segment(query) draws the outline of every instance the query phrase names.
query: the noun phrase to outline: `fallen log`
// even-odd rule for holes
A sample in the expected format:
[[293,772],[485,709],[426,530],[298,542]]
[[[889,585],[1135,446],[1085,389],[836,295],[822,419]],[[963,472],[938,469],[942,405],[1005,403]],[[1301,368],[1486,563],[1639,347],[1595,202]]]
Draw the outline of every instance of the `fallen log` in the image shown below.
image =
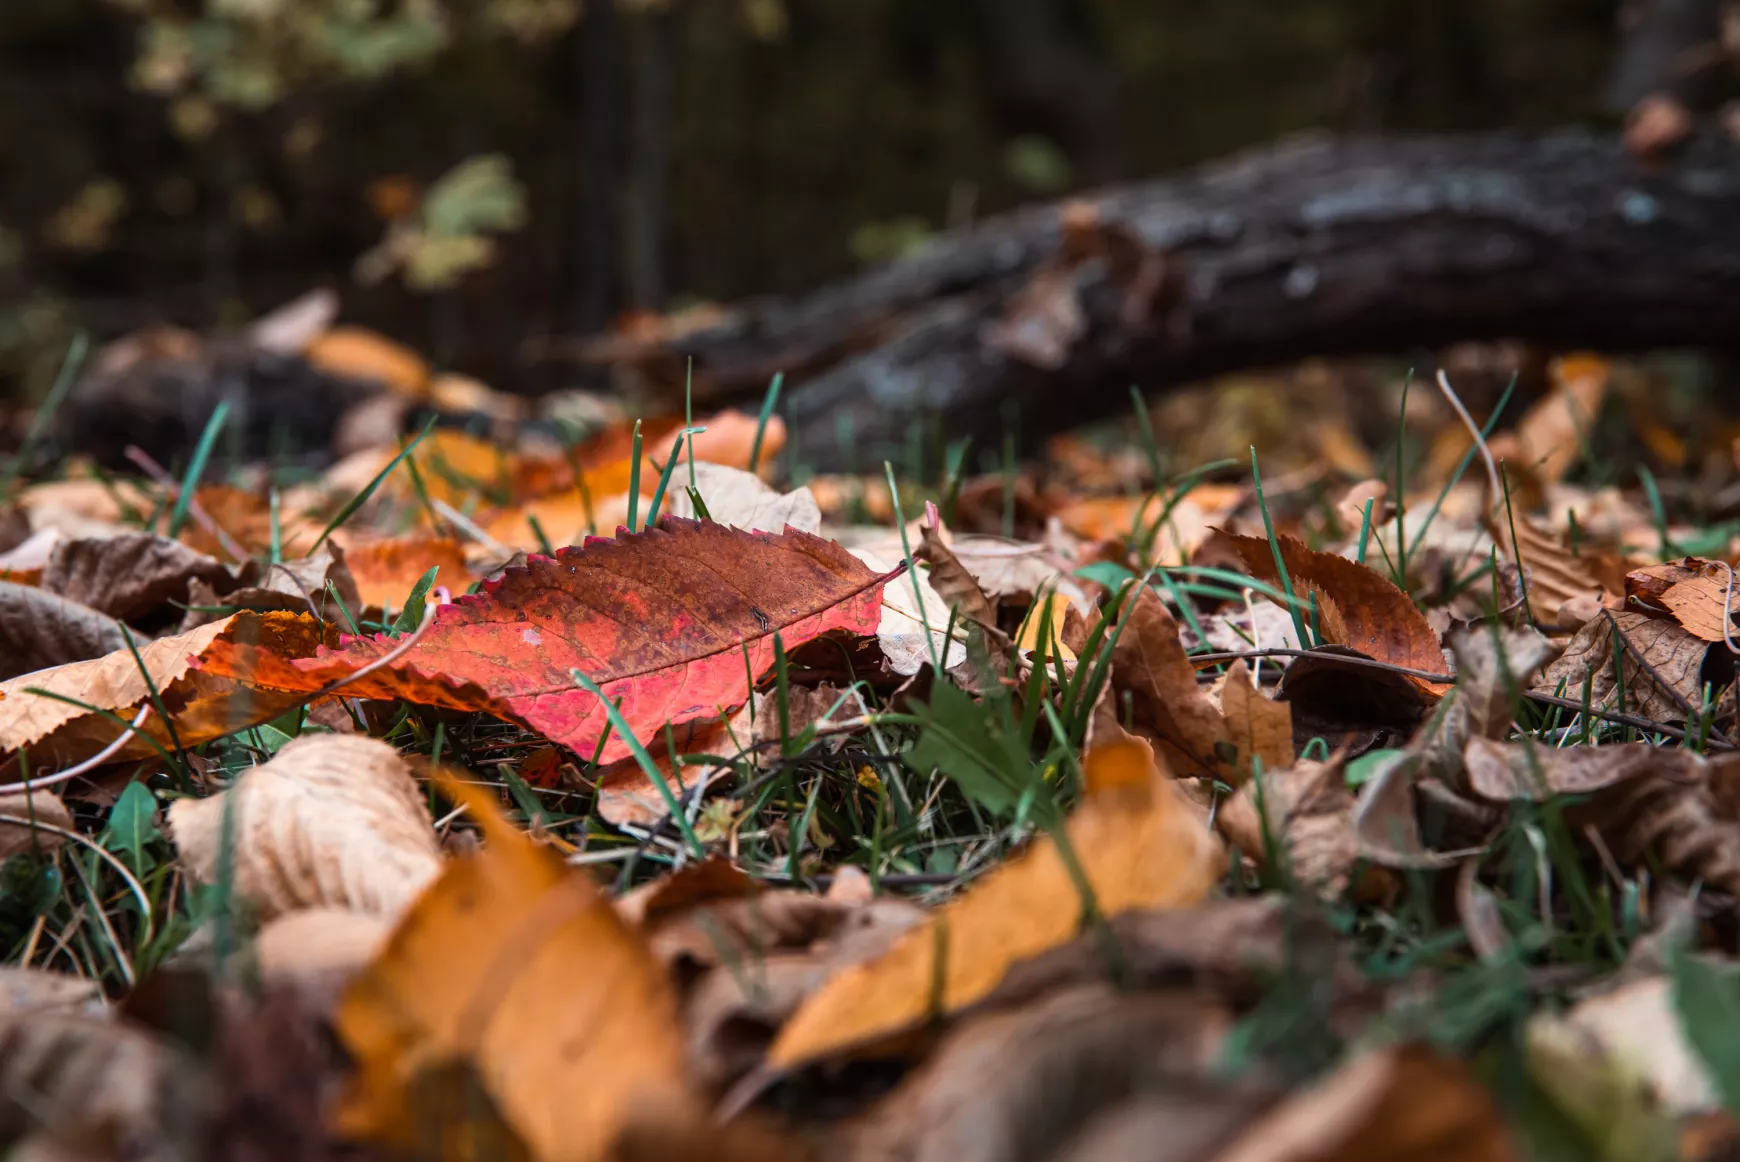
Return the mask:
[[1692,141],[1658,165],[1639,163],[1611,135],[1566,130],[1543,135],[1292,140],[1177,176],[1011,213],[938,238],[906,260],[800,297],[759,300],[726,309],[706,325],[594,342],[589,356],[678,387],[692,357],[696,402],[710,406],[757,397],[777,370],[787,375],[785,412],[806,461],[869,465],[904,444],[915,421],[996,444],[1011,423],[1027,439],[1124,408],[1132,383],[1149,390],[1221,372],[1323,354],[1404,353],[1463,340],[1511,338],[1615,351],[1677,346],[1740,347],[1740,146],[1712,137]]

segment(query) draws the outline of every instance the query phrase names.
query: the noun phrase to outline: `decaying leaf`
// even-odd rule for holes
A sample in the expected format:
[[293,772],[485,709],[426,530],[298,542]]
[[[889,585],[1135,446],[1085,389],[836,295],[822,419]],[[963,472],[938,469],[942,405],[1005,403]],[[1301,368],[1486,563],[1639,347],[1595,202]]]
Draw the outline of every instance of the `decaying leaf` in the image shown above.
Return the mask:
[[325,1017],[333,1013],[349,983],[373,961],[390,934],[390,923],[376,914],[339,907],[318,906],[285,913],[263,925],[256,939],[255,954],[263,987],[289,990],[308,1011]]
[[[1579,630],[1561,657],[1546,668],[1534,691],[1580,700],[1587,685],[1592,705],[1601,709],[1621,711],[1661,722],[1687,722],[1689,709],[1703,706],[1702,668],[1710,643],[1685,630],[1675,621],[1654,619],[1628,610],[1597,617]],[[1615,671],[1615,633],[1619,636],[1620,664]],[[1624,705],[1619,705],[1619,673],[1623,673]]]
[[1511,1162],[1521,1156],[1491,1094],[1464,1062],[1421,1047],[1405,1046],[1373,1050],[1357,1056],[1319,1083],[1286,1099],[1249,1127],[1234,1144],[1214,1156],[1214,1162],[1284,1162],[1304,1158],[1332,1162],[1352,1162],[1380,1158],[1407,1158],[1427,1162]]
[[[316,554],[298,559],[264,564],[252,561],[243,567],[232,588],[221,596],[221,604],[261,612],[280,611],[307,612],[340,625],[362,613],[362,603],[342,549],[329,541]],[[190,594],[200,593],[200,600],[189,601],[189,605],[214,604],[220,601],[219,593],[209,590],[202,593],[197,583],[190,588]],[[191,608],[182,628],[214,615]]]
[[336,906],[390,918],[406,907],[440,870],[440,850],[427,809],[403,759],[389,744],[360,735],[309,735],[286,744],[271,761],[243,773],[235,787],[205,799],[179,799],[169,810],[169,828],[182,859],[195,876],[213,883],[223,859],[224,843],[231,843],[234,891],[267,919],[305,907]]
[[1526,689],[1549,652],[1548,643],[1536,630],[1505,630],[1491,627],[1454,634],[1450,645],[1457,664],[1458,686],[1456,699],[1435,716],[1409,746],[1424,758],[1424,775],[1453,783],[1460,777],[1466,747],[1470,739],[1504,737],[1517,713],[1521,692]]
[[[1408,596],[1376,571],[1351,559],[1312,550],[1291,537],[1279,536],[1278,541],[1290,580],[1296,586],[1311,585],[1329,598],[1339,616],[1339,629],[1334,619],[1321,621],[1326,642],[1349,646],[1374,659],[1429,673],[1445,673],[1445,664],[1438,636]],[[1280,580],[1270,543],[1262,538],[1227,534],[1253,577],[1278,586]],[[1442,692],[1449,684],[1414,677],[1428,691]]]
[[1258,760],[1263,770],[1277,770],[1290,766],[1294,757],[1291,711],[1287,703],[1271,699],[1253,686],[1246,662],[1239,658],[1227,671],[1221,694],[1221,709],[1229,736],[1237,752],[1234,767],[1241,778],[1248,777],[1255,768],[1254,760]]
[[0,864],[18,853],[36,851],[46,853],[55,852],[64,841],[63,836],[36,827],[37,822],[67,831],[75,827],[71,814],[59,797],[50,790],[38,789],[30,791],[13,791],[0,795]]
[[[1230,1024],[1229,1013],[1186,991],[1124,994],[1102,985],[1064,989],[1028,1007],[980,1017],[952,1032],[924,1065],[847,1129],[850,1158],[866,1162],[897,1158],[920,1162],[994,1162],[1012,1158],[1105,1160],[1124,1155],[1097,1152],[1089,1143],[1106,1132],[1102,1120],[1201,1087]],[[1233,1137],[1270,1099],[1260,1091],[1248,1091],[1225,1103],[1200,1093],[1170,1106],[1164,1135],[1141,1142],[1140,1158],[1192,1160]],[[1059,1084],[1066,1077],[1080,1084]]]
[[[615,701],[639,738],[650,742],[664,726],[715,718],[747,701],[749,676],[770,670],[776,631],[788,649],[831,630],[872,633],[880,620],[880,596],[889,576],[877,576],[837,545],[803,533],[746,533],[714,524],[667,517],[658,529],[589,542],[510,570],[479,593],[442,606],[423,636],[410,650],[347,687],[354,697],[396,698],[460,710],[485,711],[516,720],[585,756],[597,751],[610,719],[600,700],[577,684],[573,673],[585,674]],[[202,659],[201,669],[271,690],[310,693],[387,655],[400,644],[385,636],[349,639],[341,650],[299,659],[219,643]],[[629,744],[612,732],[599,757],[609,763],[632,754]]]
[[442,784],[484,831],[485,849],[453,860],[404,915],[378,959],[349,989],[336,1017],[338,1032],[359,1065],[338,1117],[344,1133],[376,1142],[459,1141],[471,1120],[465,1106],[415,1103],[411,1096],[435,1074],[466,1068],[532,1155],[542,1159],[600,1159],[639,1103],[661,1103],[680,1110],[689,1105],[675,997],[648,949],[579,871],[508,825],[490,794],[446,778]]
[[1184,650],[1177,620],[1152,590],[1142,589],[1114,648],[1111,684],[1115,697],[1130,696],[1135,728],[1159,746],[1166,760],[1180,776],[1218,776],[1231,769],[1237,753],[1223,716],[1197,682],[1195,671]]
[[1344,764],[1334,759],[1322,762],[1307,760],[1265,771],[1260,779],[1253,778],[1216,814],[1216,827],[1244,855],[1265,864],[1272,858],[1281,861],[1298,881],[1335,898],[1348,890],[1358,852],[1352,826],[1353,794],[1346,786]]
[[[768,1053],[768,1062],[786,1069],[912,1028],[933,1014],[953,1012],[987,995],[1015,963],[1071,939],[1082,924],[1084,903],[1053,840],[1042,836],[1027,850],[977,882],[971,890],[938,909],[930,923],[907,935],[885,957],[838,975],[799,1009]],[[1141,743],[1128,742],[1095,747],[1085,760],[1089,795],[1065,824],[1070,843],[1092,888],[1099,914],[1112,917],[1131,908],[1184,907],[1202,900],[1224,867],[1221,848]]]
[[[729,716],[674,725],[649,740],[645,747],[673,795],[683,795],[704,778],[720,776],[714,756],[726,759],[738,756],[754,738],[749,702]],[[600,817],[616,826],[653,826],[671,813],[663,793],[633,755],[598,767],[595,773],[597,792],[595,807]],[[670,751],[674,741],[676,753]]]
[[[940,662],[945,671],[953,670],[968,658],[959,625],[953,638],[947,632],[951,620],[949,604],[936,590],[923,570],[908,573],[886,584],[881,591],[881,617],[876,629],[877,641],[890,670],[903,678],[917,674],[922,667]],[[859,547],[851,550],[852,554],[876,573],[889,574],[898,566],[873,548]]]
[[100,1016],[108,1010],[97,982],[68,974],[37,969],[8,966],[0,969],[0,1027],[14,1023],[28,1014],[47,1012]]
[[44,668],[94,658],[125,648],[119,621],[38,587],[0,581],[0,679],[7,679]]
[[[277,614],[238,614],[185,633],[138,644],[138,660],[125,648],[95,659],[68,664],[0,682],[0,754],[28,747],[36,770],[89,757],[112,742],[123,730],[113,720],[91,711],[109,711],[129,721],[148,700],[153,685],[174,720],[175,740],[188,747],[276,717],[303,698],[248,689],[229,680],[193,672],[191,661],[216,645],[256,649],[262,646],[294,657],[312,653],[329,631],[309,615]],[[141,733],[165,747],[176,745],[165,725],[153,710],[141,726]],[[155,752],[142,738],[135,738],[116,753],[116,762]],[[149,687],[139,664],[151,678]]]
[[1559,749],[1515,744],[1471,743],[1468,749],[1468,779],[1476,792],[1500,803],[1512,798],[1544,799],[1558,793],[1585,796],[1566,811],[1567,822],[1575,828],[1594,828],[1617,860],[1629,865],[1652,857],[1670,871],[1725,891],[1740,893],[1740,753],[1726,751],[1708,760],[1690,751],[1661,748],[1642,743]]
[[1542,621],[1559,620],[1559,611],[1568,605],[1575,611],[1590,599],[1599,602],[1605,592],[1587,562],[1573,555],[1555,532],[1542,526],[1526,515],[1495,508],[1489,517],[1487,528],[1493,538],[1522,570],[1529,606]]
[[63,1149],[95,1151],[99,1157],[132,1157],[160,1161],[201,1156],[204,1130],[214,1105],[213,1087],[198,1058],[176,1044],[133,1025],[97,1016],[50,1010],[23,1014],[15,1020],[0,1020],[0,1129],[10,1141],[35,1130]]
[[[819,533],[821,525],[821,512],[809,488],[804,487],[782,494],[769,486],[752,472],[699,460],[694,465],[696,491],[700,494],[710,519],[718,523],[749,531],[756,530],[778,533],[790,528],[809,533]],[[670,511],[678,517],[693,518],[699,516],[686,490],[679,486],[686,480],[684,464],[671,484]]]
[[1731,619],[1738,605],[1734,593],[1734,578],[1731,568],[1711,564],[1700,575],[1675,583],[1661,595],[1661,603],[1669,610],[1680,625],[1695,636],[1707,642],[1720,642],[1735,637],[1735,629]]
[[932,586],[943,599],[963,616],[985,627],[996,628],[996,608],[976,579],[953,552],[936,527],[928,522],[922,526],[922,547],[914,552],[929,564],[929,579]]
[[1528,1020],[1524,1040],[1530,1075],[1579,1126],[1607,1159],[1672,1157],[1675,1134],[1672,1116],[1701,1112],[1715,1107],[1717,1097],[1708,1072],[1684,1037],[1670,979],[1657,974],[1582,1000],[1562,1015],[1540,1013]]
[[171,599],[186,600],[189,582],[196,578],[221,593],[234,587],[229,572],[219,561],[168,538],[147,533],[130,533],[106,538],[66,540],[56,545],[42,574],[42,588],[123,621],[154,612]]

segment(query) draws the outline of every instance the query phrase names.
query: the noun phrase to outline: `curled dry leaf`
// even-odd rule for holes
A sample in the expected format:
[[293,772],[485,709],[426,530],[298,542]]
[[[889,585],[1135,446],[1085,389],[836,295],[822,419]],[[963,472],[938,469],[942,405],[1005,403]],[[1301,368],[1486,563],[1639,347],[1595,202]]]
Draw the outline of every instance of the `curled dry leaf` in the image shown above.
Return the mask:
[[1712,563],[1701,558],[1687,557],[1679,561],[1644,567],[1627,572],[1624,585],[1626,609],[1663,617],[1671,616],[1672,612],[1661,600],[1669,589],[1682,582],[1704,576],[1710,569]]
[[73,818],[61,799],[50,790],[17,791],[0,795],[0,863],[19,853],[32,851],[53,852],[64,842],[62,835],[35,827],[37,822],[66,830],[74,829]]
[[1467,741],[1476,738],[1499,738],[1509,733],[1521,689],[1526,689],[1549,652],[1549,643],[1535,630],[1496,630],[1488,629],[1462,631],[1452,636],[1451,647],[1457,663],[1458,697],[1410,743],[1410,749],[1424,757],[1424,774],[1458,785]]
[[40,1011],[0,1022],[0,1124],[13,1139],[36,1130],[62,1149],[81,1149],[79,1156],[168,1160],[203,1156],[203,1131],[215,1103],[212,1085],[200,1061],[177,1044],[131,1024],[77,1013]]
[[[1014,964],[1073,938],[1081,925],[1084,902],[1053,840],[1043,835],[1026,851],[979,880],[970,890],[937,910],[931,922],[904,937],[885,957],[838,975],[801,1007],[769,1051],[768,1063],[784,1069],[910,1029],[933,1015],[953,1012],[986,996]],[[1094,747],[1085,760],[1088,795],[1065,824],[1070,843],[1092,889],[1099,914],[1109,917],[1136,908],[1186,907],[1203,900],[1224,868],[1224,852],[1143,744],[1131,741]]]
[[1740,752],[1726,752],[1707,760],[1690,751],[1659,748],[1642,743],[1560,749],[1477,741],[1468,747],[1468,777],[1476,792],[1500,802],[1513,798],[1543,799],[1560,793],[1587,796],[1567,809],[1566,820],[1575,829],[1594,828],[1617,860],[1629,865],[1652,857],[1673,873],[1740,895]]
[[125,647],[119,622],[111,617],[37,587],[0,581],[0,679],[7,679],[52,666],[99,657]]
[[1352,827],[1353,793],[1346,787],[1344,765],[1338,758],[1323,762],[1307,760],[1269,770],[1246,784],[1216,814],[1216,827],[1245,856],[1266,864],[1272,852],[1299,881],[1335,898],[1347,891],[1358,852]]
[[[1350,647],[1370,657],[1402,667],[1440,674],[1446,670],[1438,635],[1404,592],[1368,566],[1333,554],[1313,551],[1297,540],[1283,535],[1277,540],[1293,586],[1309,585],[1326,595],[1333,604],[1338,620],[1324,609],[1321,623],[1326,641]],[[1264,538],[1226,534],[1253,576],[1277,586],[1280,580],[1271,546]],[[1413,677],[1425,690],[1441,694],[1449,685]]]
[[600,1158],[640,1103],[664,1103],[674,1110],[690,1108],[675,997],[647,946],[581,873],[507,823],[491,794],[444,777],[441,784],[483,830],[484,850],[454,859],[400,920],[379,957],[350,987],[337,1013],[337,1030],[358,1065],[337,1120],[346,1135],[407,1148],[418,1141],[459,1141],[474,1125],[466,1103],[413,1106],[409,1095],[457,1066],[473,1074],[490,1102],[534,1157],[575,1161]]
[[251,561],[241,571],[238,587],[224,596],[223,603],[264,612],[276,610],[307,611],[328,620],[343,623],[347,611],[353,619],[362,610],[362,601],[341,547],[329,541],[315,554],[298,559],[265,564]]
[[668,919],[692,908],[722,900],[742,898],[760,894],[763,885],[750,877],[728,859],[715,855],[699,862],[687,864],[675,871],[640,886],[616,899],[615,904],[619,915],[629,924],[642,927]]
[[440,871],[440,850],[427,809],[406,764],[390,745],[365,736],[311,735],[288,742],[271,761],[243,773],[235,786],[207,799],[179,799],[169,810],[169,830],[180,854],[191,873],[209,883],[216,878],[226,837],[233,845],[233,890],[267,919],[305,907],[334,906],[390,918],[403,910]]
[[1657,974],[1580,1001],[1562,1015],[1539,1013],[1529,1020],[1523,1037],[1530,1076],[1610,1159],[1673,1157],[1675,1129],[1670,1116],[1694,1114],[1712,1109],[1719,1103],[1709,1073],[1683,1034],[1671,979]]
[[[821,513],[811,489],[803,487],[782,495],[748,470],[698,460],[694,465],[695,486],[712,521],[748,531],[761,530],[777,533],[789,528],[814,534],[821,530]],[[669,493],[670,512],[678,517],[693,518],[699,516],[683,484],[686,479],[684,467],[680,465]]]
[[1243,659],[1239,659],[1228,669],[1221,691],[1221,708],[1229,736],[1238,753],[1234,765],[1240,778],[1248,778],[1259,762],[1262,770],[1277,770],[1290,766],[1294,758],[1292,719],[1290,705],[1269,698],[1253,686],[1250,674]]
[[[1522,513],[1508,513],[1501,506],[1489,514],[1487,527],[1490,535],[1522,570],[1529,607],[1543,621],[1559,617],[1560,610],[1568,605],[1573,614],[1591,600],[1598,602],[1604,597],[1604,590],[1588,563],[1573,555],[1556,532],[1543,527]],[[1566,619],[1560,618],[1560,625],[1566,625]]]
[[1220,776],[1230,770],[1237,753],[1224,718],[1200,685],[1181,641],[1178,622],[1154,591],[1144,588],[1133,598],[1136,602],[1114,648],[1111,685],[1115,698],[1130,697],[1134,729],[1155,742],[1166,760],[1180,776]]
[[1315,737],[1322,737],[1333,750],[1346,750],[1351,760],[1373,749],[1398,747],[1407,743],[1438,701],[1402,674],[1364,664],[1363,656],[1342,646],[1320,646],[1289,662],[1273,697],[1290,708],[1295,748]]
[[[588,676],[609,699],[623,699],[622,712],[637,738],[650,742],[666,726],[717,718],[747,701],[751,677],[771,670],[776,631],[789,649],[829,631],[872,633],[880,622],[880,598],[890,576],[877,576],[837,545],[803,533],[746,533],[714,524],[665,517],[657,529],[558,551],[557,557],[535,557],[479,591],[441,607],[419,641],[391,663],[351,683],[348,694],[490,713],[518,721],[585,756],[598,750],[610,720],[602,702],[575,682],[575,671]],[[349,639],[341,650],[300,658],[218,642],[201,661],[201,669],[265,689],[309,693],[381,659],[400,645],[383,636]],[[601,749],[600,762],[615,762],[633,751],[614,730]]]
[[1700,575],[1674,584],[1661,595],[1661,602],[1683,628],[1702,640],[1713,643],[1735,638],[1733,614],[1740,611],[1740,601],[1734,593],[1734,575],[1731,569],[1713,563]]
[[[175,722],[175,738],[189,747],[271,719],[303,700],[301,695],[283,695],[244,688],[227,679],[193,672],[193,659],[220,644],[228,648],[267,648],[293,656],[312,653],[329,631],[309,615],[277,614],[239,614],[179,635],[139,644],[137,659],[125,648],[92,660],[67,664],[0,682],[0,754],[29,747],[34,769],[75,762],[101,751],[121,733],[121,726],[94,711],[109,711],[129,721],[149,699],[146,673]],[[158,713],[148,714],[140,732],[167,748],[175,745]],[[155,752],[143,739],[135,738],[114,755],[117,762]]]
[[[891,672],[907,678],[939,659],[945,671],[952,670],[968,659],[966,647],[959,637],[962,631],[957,625],[955,638],[947,634],[951,618],[949,605],[934,587],[922,569],[902,576],[884,586],[881,592],[881,617],[876,630],[877,642]],[[850,553],[875,572],[889,574],[898,566],[873,548],[857,547]]]
[[[1670,620],[1658,620],[1630,610],[1597,617],[1580,629],[1559,659],[1548,666],[1533,691],[1580,699],[1587,683],[1593,707],[1635,714],[1657,722],[1686,722],[1689,708],[1702,706],[1701,670],[1710,644]],[[1614,661],[1615,635],[1623,658],[1624,704],[1620,706]]]
[[[1158,1102],[1183,1090],[1201,1088],[1231,1024],[1231,1014],[1188,991],[1121,993],[1107,986],[1070,987],[1018,1010],[979,1017],[954,1030],[918,1070],[845,1130],[849,1159],[873,1162],[896,1158],[919,1162],[993,1162],[1013,1158],[1080,1158],[1087,1162],[1109,1162],[1119,1154],[1098,1154],[1085,1140],[1105,1132],[1098,1124],[1150,1098]],[[1175,1106],[1163,1137],[1143,1142],[1138,1158],[1191,1160],[1233,1137],[1253,1113],[1268,1103],[1261,1095],[1248,1092],[1225,1104],[1203,1096]],[[1057,1085],[1060,1078],[1092,1079],[1091,1083]]]
[[1215,1162],[1289,1162],[1302,1157],[1324,1162],[1362,1162],[1367,1159],[1406,1158],[1426,1162],[1512,1162],[1521,1156],[1492,1095],[1464,1062],[1421,1047],[1405,1046],[1372,1050],[1352,1059],[1324,1080],[1288,1098],[1255,1123],[1228,1148],[1213,1156]]
[[345,989],[376,957],[391,931],[389,923],[378,915],[337,907],[312,907],[283,914],[263,925],[256,939],[255,954],[263,987],[285,990],[294,996],[306,1011],[326,1018],[334,1012]]
[[30,1014],[46,1012],[100,1016],[108,1010],[97,982],[68,974],[37,969],[7,966],[0,969],[0,1029]]
[[927,522],[921,526],[922,545],[914,554],[929,564],[928,579],[938,594],[963,617],[995,630],[996,626],[996,607],[981,587],[978,581],[953,552],[937,527]]
[[457,593],[470,584],[471,575],[468,570],[463,546],[454,539],[422,535],[408,535],[351,543],[346,550],[346,560],[362,606],[395,611],[401,609],[412,588],[430,568],[439,569],[435,582]]
[[197,579],[222,594],[234,586],[228,570],[217,560],[168,538],[147,533],[129,533],[105,538],[61,541],[52,551],[41,580],[42,588],[123,621],[153,613],[171,599],[185,600],[190,581]]

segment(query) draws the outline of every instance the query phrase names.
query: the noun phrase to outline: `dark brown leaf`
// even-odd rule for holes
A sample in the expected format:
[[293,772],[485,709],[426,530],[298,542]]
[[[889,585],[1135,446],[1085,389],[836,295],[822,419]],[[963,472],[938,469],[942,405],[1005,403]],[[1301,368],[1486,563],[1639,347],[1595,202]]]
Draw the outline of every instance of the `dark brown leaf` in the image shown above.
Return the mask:
[[227,569],[218,560],[165,537],[144,533],[131,533],[106,538],[63,541],[53,548],[41,579],[42,588],[124,621],[152,614],[171,599],[185,600],[190,580],[199,579],[221,594],[228,591],[234,584]]
[[0,681],[44,668],[99,657],[125,647],[118,621],[80,604],[37,587],[0,581]]

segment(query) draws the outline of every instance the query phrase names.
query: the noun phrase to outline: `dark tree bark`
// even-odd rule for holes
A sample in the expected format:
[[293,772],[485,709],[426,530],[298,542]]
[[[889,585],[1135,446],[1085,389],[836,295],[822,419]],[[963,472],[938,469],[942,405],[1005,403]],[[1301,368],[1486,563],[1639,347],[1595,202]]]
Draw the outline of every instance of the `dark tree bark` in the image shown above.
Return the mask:
[[619,306],[621,195],[624,144],[622,127],[624,99],[622,18],[612,2],[589,6],[576,34],[576,66],[580,73],[579,146],[577,154],[579,187],[576,271],[578,286],[574,310],[576,322],[582,330],[597,330],[606,325]]
[[634,18],[629,29],[631,45],[630,74],[632,132],[625,213],[627,299],[633,307],[651,310],[663,308],[666,292],[666,257],[665,234],[671,154],[671,128],[674,112],[673,71],[677,57],[680,9],[674,3],[664,8],[650,8]]
[[680,387],[683,360],[694,357],[696,400],[710,406],[758,396],[776,370],[788,373],[787,416],[809,461],[838,464],[840,431],[848,432],[860,465],[899,447],[915,419],[996,447],[1011,407],[1026,439],[1125,407],[1131,384],[1149,389],[1231,370],[1320,354],[1410,352],[1463,340],[1510,338],[1612,350],[1673,346],[1740,347],[1740,148],[1713,138],[1694,140],[1665,163],[1646,168],[1608,136],[1576,131],[1546,135],[1292,141],[1166,180],[1107,190],[1080,202],[1032,208],[944,236],[913,258],[798,298],[750,302],[704,330],[648,343],[601,342],[592,354]]
[[1709,96],[1720,56],[1720,15],[1717,0],[1644,0],[1630,5],[1620,44],[1604,88],[1603,101],[1610,112],[1625,113],[1650,94],[1661,93],[1691,105],[1702,104]]

